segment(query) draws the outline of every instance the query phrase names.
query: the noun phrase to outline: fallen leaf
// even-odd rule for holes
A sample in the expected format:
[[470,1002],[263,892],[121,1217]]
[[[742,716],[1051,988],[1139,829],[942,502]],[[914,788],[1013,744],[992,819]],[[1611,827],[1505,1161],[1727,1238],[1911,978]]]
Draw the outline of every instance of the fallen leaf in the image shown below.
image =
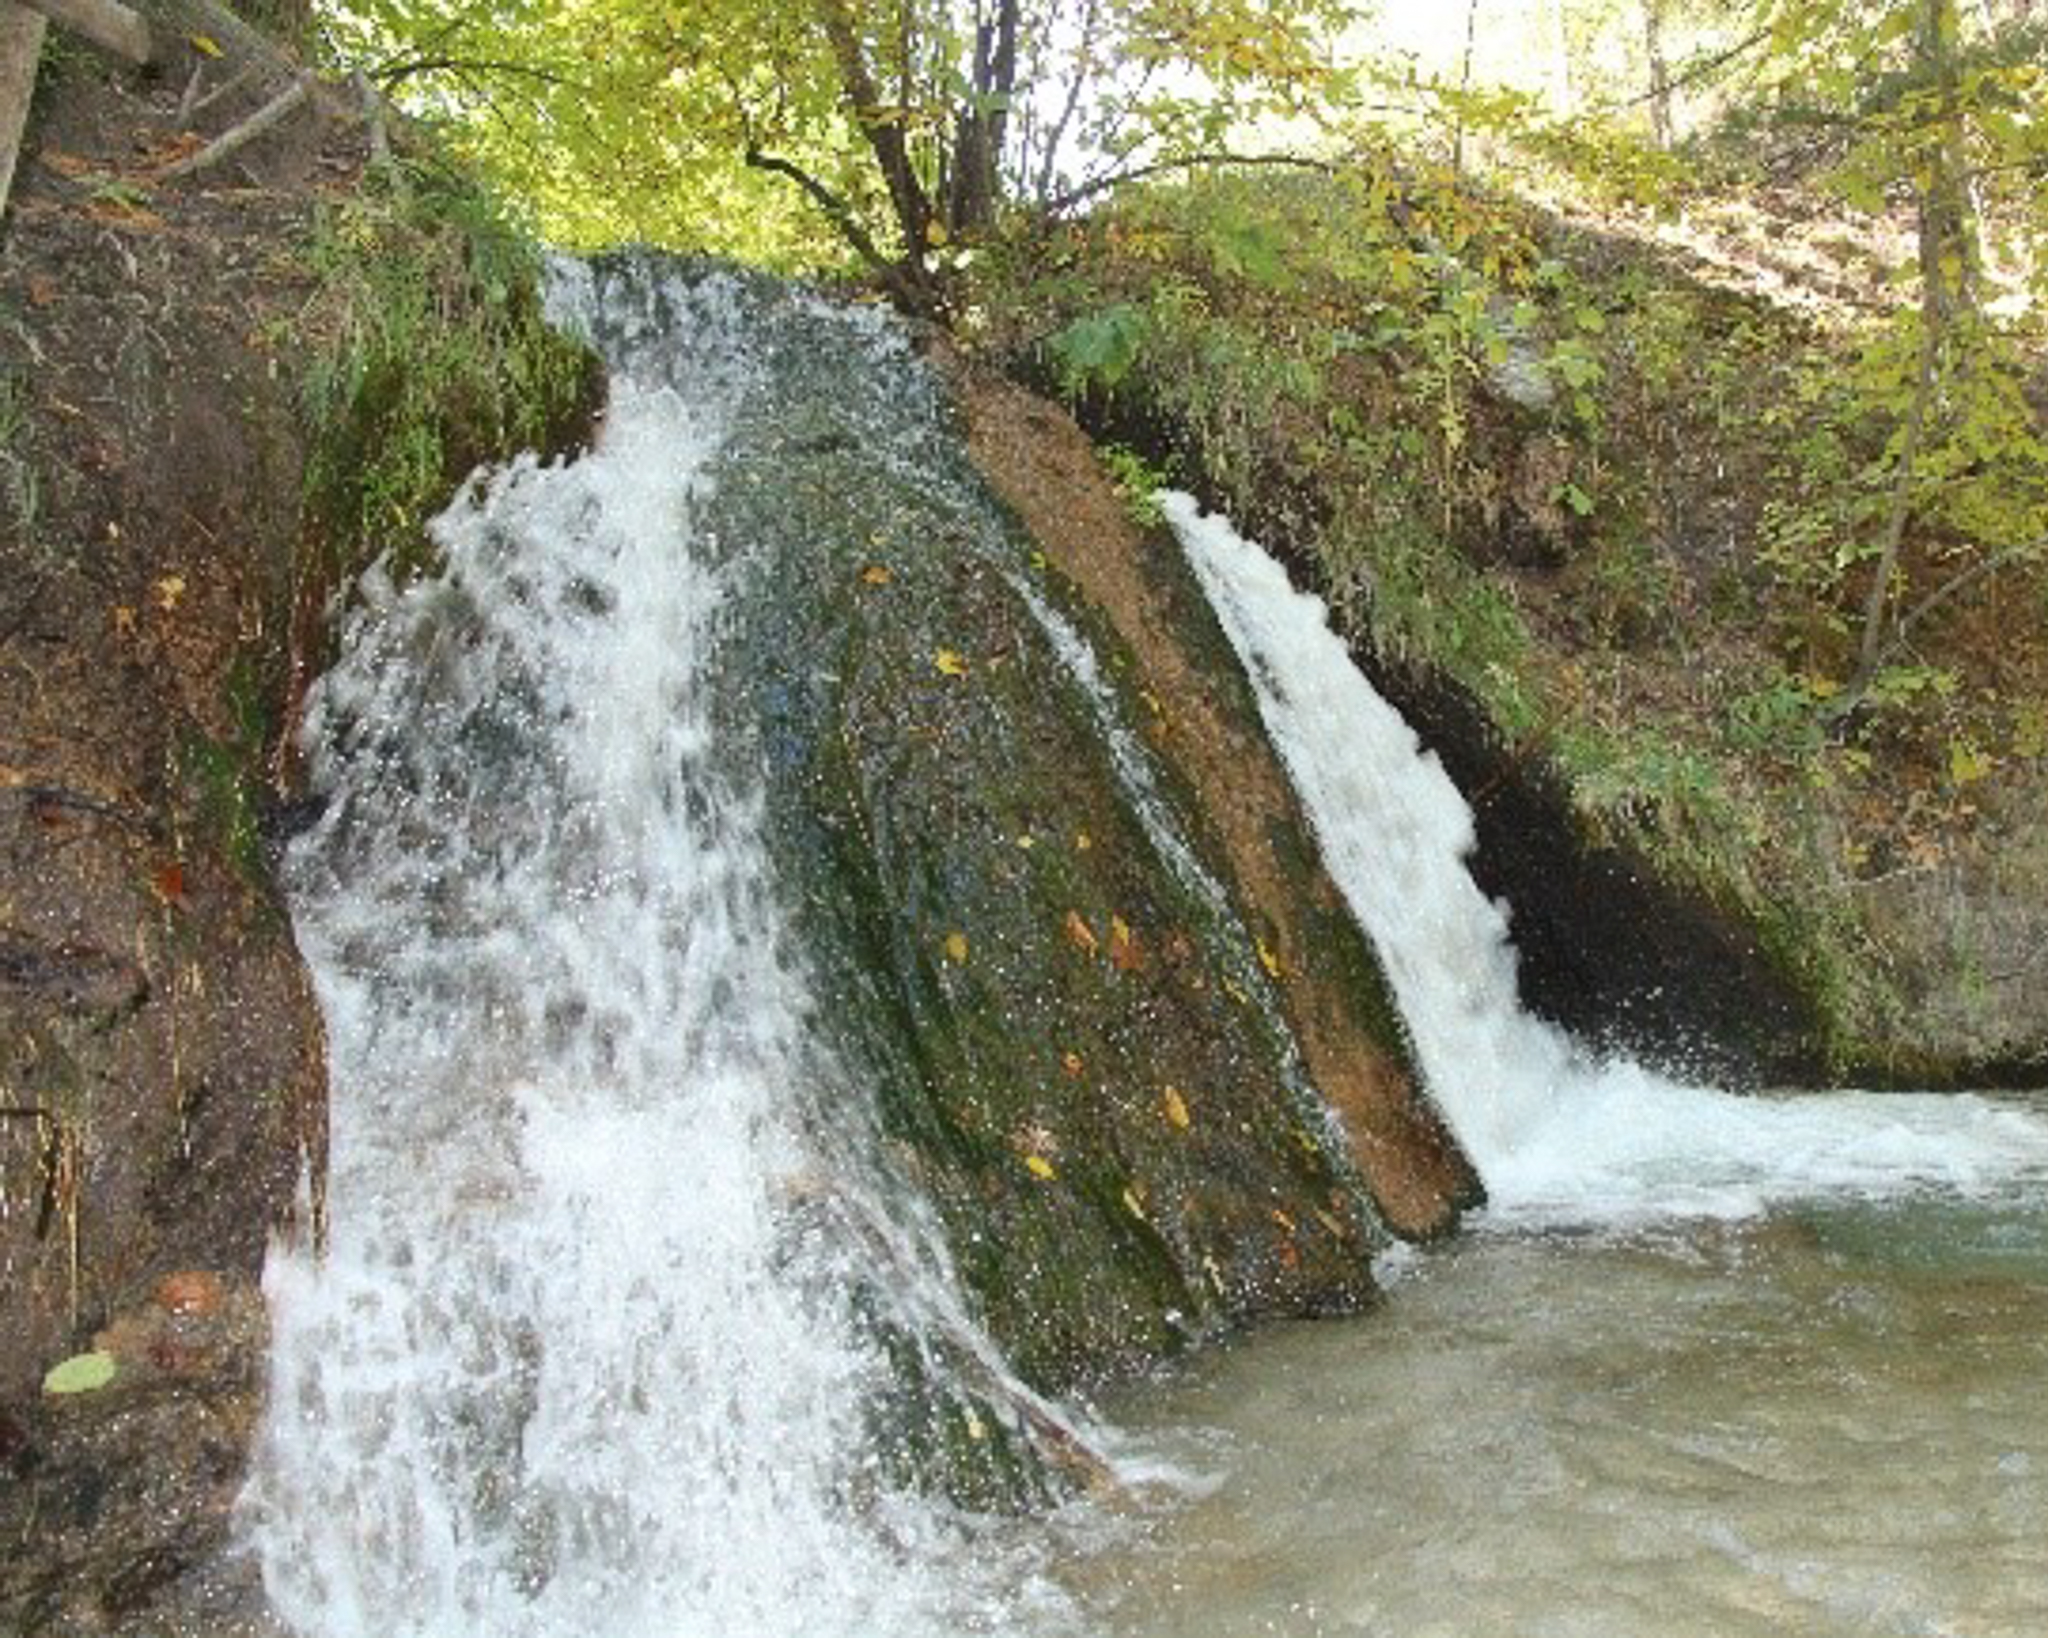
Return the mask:
[[1084,830],[1076,833],[1074,844],[1076,851],[1089,851],[1092,846],[1092,840],[1088,832]]
[[963,965],[967,962],[969,954],[969,944],[966,935],[960,931],[952,931],[946,937],[944,946],[947,959],[955,965]]
[[206,56],[217,59],[223,56],[223,48],[210,36],[203,33],[194,33],[187,37],[194,48]]
[[174,612],[185,590],[185,581],[181,575],[167,575],[153,582],[153,590],[158,607],[165,613]]
[[1023,850],[1029,850],[1036,845],[1035,838],[1029,834],[1018,835],[1015,841],[1017,847]]
[[1109,951],[1111,961],[1120,971],[1133,972],[1142,969],[1143,958],[1131,929],[1120,916],[1111,915]]
[[136,631],[136,610],[131,606],[121,605],[110,610],[111,621],[117,635],[132,637]]
[[117,1373],[117,1364],[112,1354],[98,1350],[69,1357],[50,1369],[43,1379],[42,1388],[44,1393],[54,1395],[70,1395],[91,1392],[103,1388],[113,1381]]
[[1269,1208],[1269,1217],[1286,1233],[1292,1236],[1296,1231],[1296,1221],[1279,1207]]
[[1049,1181],[1057,1177],[1056,1169],[1051,1161],[1038,1154],[1031,1154],[1024,1157],[1024,1166],[1036,1178],[1042,1181]]
[[965,677],[969,671],[968,663],[958,652],[943,648],[936,652],[933,659],[934,668],[942,674],[951,677]]
[[1184,1097],[1176,1087],[1168,1083],[1161,1093],[1161,1106],[1166,1117],[1175,1127],[1185,1130],[1191,1126],[1191,1115]]
[[165,1275],[155,1287],[154,1298],[157,1306],[173,1314],[199,1316],[214,1312],[221,1304],[223,1293],[222,1283],[218,1275],[208,1270],[196,1269],[179,1271]]
[[1283,975],[1283,966],[1279,957],[1262,938],[1255,942],[1259,961],[1269,975],[1277,979]]
[[1063,1053],[1061,1061],[1064,1069],[1069,1076],[1077,1077],[1082,1074],[1085,1066],[1082,1056],[1076,1052],[1070,1050]]
[[28,278],[28,297],[31,305],[38,307],[48,307],[57,300],[59,293],[58,281],[48,275],[37,273]]
[[160,900],[172,908],[183,910],[188,907],[181,865],[175,861],[157,868],[151,879],[151,887]]
[[891,571],[885,566],[878,564],[870,564],[861,571],[861,580],[869,586],[882,586],[888,584],[892,577]]
[[1070,943],[1087,954],[1094,955],[1099,950],[1099,943],[1088,923],[1076,910],[1069,909],[1063,924],[1064,932]]
[[1134,1184],[1123,1188],[1121,1198],[1127,1211],[1141,1221],[1147,1221],[1142,1185]]

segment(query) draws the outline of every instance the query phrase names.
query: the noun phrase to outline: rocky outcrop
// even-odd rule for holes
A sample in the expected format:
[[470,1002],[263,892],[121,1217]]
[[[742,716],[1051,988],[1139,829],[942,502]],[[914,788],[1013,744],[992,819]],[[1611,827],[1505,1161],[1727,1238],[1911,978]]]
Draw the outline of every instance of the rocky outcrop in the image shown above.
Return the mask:
[[[884,1161],[934,1207],[982,1321],[1029,1383],[1054,1390],[1143,1364],[1223,1325],[1355,1306],[1371,1295],[1370,1258],[1389,1236],[1442,1233],[1476,1192],[1474,1178],[1421,1098],[1377,967],[1318,867],[1309,831],[1258,731],[1248,688],[1175,550],[1126,523],[1071,421],[981,382],[968,391],[967,431],[987,475],[970,464],[952,407],[927,368],[811,298],[724,272],[675,273],[630,257],[599,269],[629,362],[635,337],[673,333],[672,307],[740,304],[747,389],[703,487],[697,525],[772,595],[735,596],[730,730],[759,738],[769,779],[763,821],[836,1057],[877,1097]],[[715,300],[690,294],[704,278],[722,281]]]

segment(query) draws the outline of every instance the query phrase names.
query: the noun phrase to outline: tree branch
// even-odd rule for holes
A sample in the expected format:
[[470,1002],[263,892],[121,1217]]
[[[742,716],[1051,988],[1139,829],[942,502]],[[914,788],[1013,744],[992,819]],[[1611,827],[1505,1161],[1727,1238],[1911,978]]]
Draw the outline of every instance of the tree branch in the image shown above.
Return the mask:
[[427,73],[450,72],[464,75],[482,73],[534,80],[544,84],[578,90],[589,90],[584,83],[535,65],[513,61],[445,55],[405,59],[369,70],[368,78],[387,92],[406,79]]
[[2048,547],[2048,534],[2000,550],[1952,576],[1898,618],[1880,658],[1887,658],[1902,646],[1913,628],[1961,593],[2012,561],[2033,555]]
[[1060,111],[1046,138],[1035,190],[1036,201],[1042,209],[1049,209],[1057,153],[1075,114],[1086,79],[1093,71],[1094,38],[1101,0],[1088,0],[1082,19],[1081,35],[1075,58],[1073,74],[1068,83]]
[[1175,157],[1100,175],[1066,191],[1043,206],[1048,214],[1055,215],[1114,186],[1155,175],[1207,165],[1282,166],[1334,174],[1337,168],[1333,163],[1307,156],[1279,154],[1250,155],[1224,151],[1213,151]]
[[159,174],[166,179],[182,177],[217,165],[282,121],[309,98],[314,84],[313,76],[307,72],[247,118],[195,152],[165,167]]
[[850,206],[818,178],[791,161],[750,146],[745,153],[745,163],[751,168],[782,176],[796,184],[825,214],[841,237],[883,281],[899,304],[914,312],[930,313],[933,294],[916,280],[903,264],[886,257]]

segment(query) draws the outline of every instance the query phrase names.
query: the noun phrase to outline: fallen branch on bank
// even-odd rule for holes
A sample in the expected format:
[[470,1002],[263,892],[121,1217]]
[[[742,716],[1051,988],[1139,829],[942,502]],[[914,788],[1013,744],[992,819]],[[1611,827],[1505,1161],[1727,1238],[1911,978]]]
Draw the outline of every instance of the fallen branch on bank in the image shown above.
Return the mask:
[[166,179],[190,175],[217,165],[277,125],[310,97],[315,82],[311,73],[302,73],[292,84],[238,124],[193,153],[165,167],[159,174]]

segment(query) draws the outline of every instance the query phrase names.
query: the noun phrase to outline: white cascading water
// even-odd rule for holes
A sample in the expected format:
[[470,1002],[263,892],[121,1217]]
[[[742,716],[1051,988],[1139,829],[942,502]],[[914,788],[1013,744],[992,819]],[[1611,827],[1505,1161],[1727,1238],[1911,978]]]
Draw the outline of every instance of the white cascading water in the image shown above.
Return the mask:
[[1480,893],[1463,862],[1474,844],[1470,811],[1440,764],[1358,670],[1319,600],[1293,590],[1279,564],[1185,494],[1165,493],[1161,505],[1254,684],[1264,722],[1316,827],[1327,866],[1386,967],[1429,1090],[1485,1181],[1492,1218],[1508,1221],[1616,1222],[1671,1215],[1745,1216],[1779,1199],[1833,1192],[1885,1193],[1925,1186],[1972,1190],[2048,1174],[2048,1127],[2028,1114],[1968,1096],[1841,1094],[1763,1100],[1677,1083],[1624,1059],[1593,1059],[1561,1031],[1520,1009],[1506,911]]
[[[953,1293],[903,1293],[944,1259],[920,1244],[864,1269],[898,1221],[862,1190],[858,1097],[830,1099],[835,1071],[807,1026],[812,1005],[786,944],[756,830],[760,797],[745,758],[721,743],[705,684],[727,606],[746,593],[744,555],[693,544],[691,514],[722,436],[716,381],[700,401],[618,377],[598,448],[572,465],[515,464],[436,524],[447,572],[400,593],[373,574],[335,670],[317,689],[308,730],[329,809],[287,867],[296,920],[328,1022],[333,1075],[329,1245],[272,1255],[273,1387],[243,1514],[275,1612],[307,1638],[778,1638],[947,1635],[1011,1624],[1025,1599],[937,1502],[891,1493],[862,1420],[887,1367],[847,1308],[852,1288],[892,1289],[909,1311],[959,1313]],[[803,1110],[843,1108],[829,1157],[807,1140]]]

